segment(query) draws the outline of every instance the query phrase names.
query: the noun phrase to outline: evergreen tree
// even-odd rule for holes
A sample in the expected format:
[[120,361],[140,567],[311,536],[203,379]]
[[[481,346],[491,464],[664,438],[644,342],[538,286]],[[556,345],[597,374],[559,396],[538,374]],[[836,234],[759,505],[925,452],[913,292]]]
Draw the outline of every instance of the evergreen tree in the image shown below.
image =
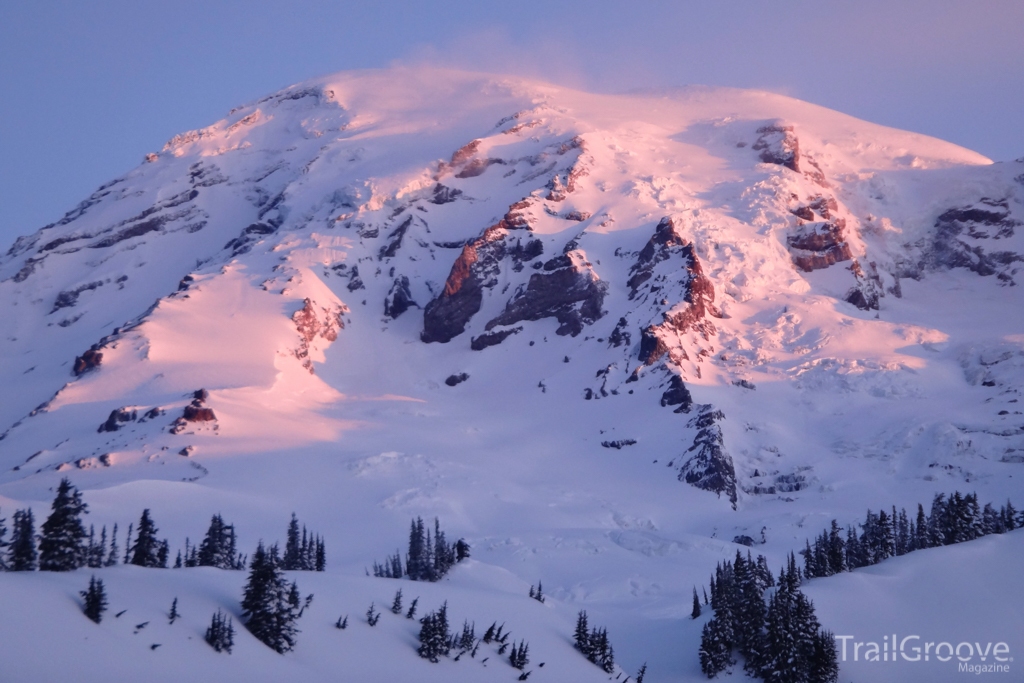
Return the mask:
[[644,678],[646,674],[647,668],[646,661],[638,671],[636,677],[636,683],[643,683]]
[[113,527],[108,553],[104,565],[108,567],[117,565],[119,554],[117,540],[117,533],[118,527],[116,522]]
[[233,525],[225,524],[220,514],[216,514],[211,518],[211,522],[205,537],[199,547],[196,557],[197,566],[209,566],[224,569],[234,569],[236,565],[236,560],[237,553],[235,531]]
[[322,572],[326,570],[326,557],[325,544],[323,540],[317,537],[315,556],[315,571]]
[[423,522],[421,518],[417,517],[411,524],[408,549],[408,553],[406,561],[406,570],[410,579],[416,581],[425,579],[427,575],[427,567],[423,566],[423,560],[425,553],[425,534]]
[[366,613],[367,623],[372,627],[376,626],[378,622],[380,617],[380,613],[375,611],[375,604],[371,602],[371,604]]
[[924,549],[930,547],[930,539],[928,519],[925,514],[923,506],[919,502],[915,525],[915,536],[914,543],[915,549]]
[[5,524],[6,520],[0,516],[0,571],[9,571],[8,560],[8,555],[7,548],[10,544],[5,539],[7,528]]
[[713,617],[703,626],[699,656],[702,673],[712,678],[732,664],[731,655],[732,642],[717,617]]
[[464,539],[460,539],[455,543],[456,559],[457,563],[469,558],[470,556],[470,546]]
[[8,566],[11,571],[33,571],[37,569],[38,559],[34,521],[31,508],[23,510],[16,510],[12,519],[12,532],[9,547],[9,559]]
[[839,673],[838,660],[833,633],[826,631],[820,631],[816,636],[814,641],[813,652],[810,663],[808,683],[837,683]]
[[691,613],[691,619],[698,619],[701,615],[701,605],[694,586],[693,593],[693,605]]
[[287,537],[283,559],[283,569],[288,570],[295,570],[300,569],[300,545],[299,524],[295,513],[293,512],[288,526]]
[[446,601],[438,611],[429,613],[420,620],[421,626],[419,637],[420,645],[417,651],[419,656],[437,664],[441,656],[447,656],[450,651],[451,642],[447,614],[447,604]]
[[842,537],[841,530],[836,520],[832,519],[828,540],[828,562],[832,574],[840,573],[847,569],[846,558],[845,543]]
[[86,616],[97,624],[101,622],[103,613],[107,608],[107,600],[104,587],[102,580],[98,580],[92,576],[87,590],[79,592],[84,601],[83,611]]
[[215,651],[220,652],[225,651],[230,654],[233,646],[233,642],[234,632],[232,619],[224,614],[219,608],[218,610],[212,617],[211,623],[206,632],[205,636],[205,640]]
[[471,625],[468,621],[464,621],[462,632],[458,639],[458,648],[464,651],[470,650],[476,645],[475,627],[475,623]]
[[256,638],[279,653],[292,651],[298,630],[295,624],[299,611],[298,606],[289,600],[289,589],[279,568],[276,546],[272,546],[268,552],[260,542],[251,560],[250,569],[241,604],[246,627]]
[[178,600],[176,596],[172,602],[170,611],[168,615],[170,624],[173,624],[180,616],[177,609]]
[[392,613],[397,615],[402,613],[403,609],[402,602],[402,591],[400,588],[396,593],[394,597],[393,602],[391,609]]
[[[143,567],[160,567],[166,565],[166,545],[161,543],[156,536],[158,530],[149,513],[149,509],[144,509],[140,521],[137,532],[136,540],[131,549],[130,564]],[[163,558],[160,557],[163,550]]]
[[87,506],[82,500],[81,492],[71,484],[67,478],[63,478],[59,484],[57,494],[52,504],[52,512],[42,526],[39,548],[39,568],[45,571],[71,571],[84,565],[86,560],[85,530],[80,517],[87,512]]
[[519,670],[523,670],[529,664],[528,649],[528,644],[523,640],[519,645],[513,644],[513,646],[509,656],[509,661],[511,666]]
[[410,605],[409,609],[406,614],[406,619],[411,619],[415,618],[418,602],[418,597],[414,598]]
[[[588,623],[587,612],[582,610],[578,613],[578,617],[574,634],[574,645],[583,655],[589,659],[591,655],[590,633]],[[489,642],[489,637],[485,633],[484,642]],[[489,635],[494,626],[488,631]]]

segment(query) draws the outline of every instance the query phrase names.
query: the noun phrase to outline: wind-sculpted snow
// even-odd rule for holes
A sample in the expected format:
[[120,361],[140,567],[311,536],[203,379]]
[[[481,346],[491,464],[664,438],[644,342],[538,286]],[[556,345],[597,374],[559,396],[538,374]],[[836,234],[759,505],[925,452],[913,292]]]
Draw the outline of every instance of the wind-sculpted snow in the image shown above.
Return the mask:
[[[103,186],[58,222],[19,239],[0,260],[0,382],[0,508],[43,507],[59,476],[72,475],[108,525],[152,506],[179,545],[202,517],[223,509],[253,521],[242,542],[272,538],[266,527],[299,506],[339,551],[337,571],[360,576],[369,561],[395,551],[410,517],[437,517],[479,549],[481,565],[505,567],[529,585],[541,578],[553,609],[627,615],[622,656],[638,669],[646,642],[671,681],[699,674],[695,657],[680,659],[661,627],[689,611],[690,590],[736,548],[725,539],[748,537],[776,564],[827,516],[851,524],[866,503],[911,505],[936,491],[975,488],[986,501],[1017,493],[1024,471],[1021,358],[1024,162],[998,164],[948,143],[874,125],[778,95],[696,87],[656,94],[597,95],[519,79],[427,69],[397,69],[328,75],[238,108],[217,124],[177,136],[133,170]],[[623,530],[614,519],[650,519],[650,527]]]

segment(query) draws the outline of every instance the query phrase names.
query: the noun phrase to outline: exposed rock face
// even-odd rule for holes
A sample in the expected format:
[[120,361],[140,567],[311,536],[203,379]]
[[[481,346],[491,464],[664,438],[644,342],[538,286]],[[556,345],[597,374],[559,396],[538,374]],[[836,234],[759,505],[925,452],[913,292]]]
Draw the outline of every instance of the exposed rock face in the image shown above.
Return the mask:
[[78,300],[79,295],[83,292],[93,290],[103,285],[104,281],[95,281],[78,286],[73,289],[60,292],[55,299],[51,314],[62,308],[75,306]]
[[95,349],[89,349],[80,356],[76,357],[73,367],[73,371],[76,376],[79,376],[90,370],[100,367],[103,358],[103,354]]
[[401,245],[404,237],[413,220],[412,216],[408,216],[399,226],[388,235],[389,243],[385,246],[381,248],[379,255],[380,259],[394,257]]
[[441,294],[427,304],[424,310],[424,328],[420,338],[426,343],[437,342],[446,343],[463,332],[467,323],[480,309],[483,299],[483,289],[495,286],[501,267],[501,262],[512,249],[507,240],[510,232],[530,228],[521,210],[529,206],[529,199],[510,205],[509,210],[499,222],[487,228],[480,237],[465,245],[453,265]]
[[136,421],[137,417],[137,410],[128,406],[112,410],[107,420],[98,427],[97,432],[114,432],[119,430],[124,423]]
[[687,426],[699,430],[688,452],[689,456],[679,470],[678,479],[699,488],[719,494],[726,494],[735,509],[737,498],[735,469],[731,458],[724,448],[724,439],[721,428],[718,422],[724,419],[724,414],[709,405],[705,405],[700,408],[698,415],[690,420]]
[[188,423],[207,422],[216,422],[217,418],[214,412],[211,408],[203,406],[209,397],[209,392],[204,389],[200,389],[193,393],[193,399],[189,405],[184,408],[183,415],[173,422],[170,432],[174,434],[180,434],[188,427]]
[[293,314],[292,318],[300,337],[300,345],[295,351],[296,356],[309,371],[313,374],[313,366],[310,357],[310,346],[318,337],[330,342],[336,341],[339,330],[344,328],[342,315],[346,309],[342,307],[325,307],[317,305],[311,299],[305,298],[303,308]]
[[471,349],[477,351],[482,350],[488,347],[497,345],[513,334],[517,334],[523,330],[522,325],[509,329],[491,332],[487,332],[471,339]]
[[836,263],[852,260],[852,254],[844,235],[846,224],[845,220],[834,215],[838,205],[834,198],[819,195],[807,204],[798,206],[790,211],[800,219],[799,225],[787,236],[787,241],[794,264],[806,272],[826,268]]
[[451,375],[445,380],[445,384],[450,387],[453,387],[469,379],[469,375],[466,373],[460,373]]
[[577,336],[583,329],[584,324],[591,324],[603,315],[602,306],[608,284],[601,281],[581,251],[572,249],[565,255],[551,259],[544,266],[546,272],[532,274],[525,289],[520,291],[510,300],[501,314],[486,324],[487,331],[498,325],[511,325],[521,321],[533,321],[548,317],[555,317],[560,324],[555,334]]
[[[671,254],[671,248],[678,246],[684,247],[689,244],[677,233],[674,221],[669,217],[664,217],[656,227],[655,232],[641,251],[636,262],[630,270],[630,277],[626,284],[630,287],[630,299],[634,299],[640,286],[651,278],[655,267],[658,263],[667,259]],[[692,246],[689,253],[692,257]]]
[[385,317],[396,319],[411,307],[419,305],[413,299],[410,289],[410,282],[407,276],[403,275],[395,279],[385,299],[384,308]]
[[678,406],[674,412],[677,413],[688,413],[693,403],[692,398],[689,391],[681,379],[678,375],[672,375],[668,387],[661,397],[660,403],[662,407],[671,406]]
[[[639,358],[643,365],[653,365],[667,353],[676,354],[672,359],[674,363],[688,358],[680,340],[681,336],[689,332],[695,332],[706,341],[718,331],[708,318],[721,315],[713,304],[715,295],[712,282],[705,276],[692,244],[682,239],[678,234],[672,218],[664,218],[658,225],[652,237],[641,251],[637,261],[631,269],[629,283],[632,298],[639,294],[651,277],[657,264],[673,256],[679,257],[682,262],[684,277],[680,282],[683,288],[683,302],[662,314],[663,322],[642,329]],[[647,292],[652,293],[658,290],[648,285]]]
[[1001,240],[1013,237],[1016,229],[1023,224],[1012,218],[1008,199],[981,198],[975,205],[949,209],[936,219],[934,241],[926,251],[922,266],[937,268],[952,268],[963,267],[983,276],[995,275],[1007,284],[1014,283],[1009,270],[1013,264],[1024,260],[1024,256],[1014,251],[1006,250],[985,250]]
[[764,126],[757,129],[759,136],[752,149],[760,152],[759,158],[762,162],[780,165],[784,166],[796,172],[800,172],[800,157],[799,142],[794,132],[793,126],[777,123]]

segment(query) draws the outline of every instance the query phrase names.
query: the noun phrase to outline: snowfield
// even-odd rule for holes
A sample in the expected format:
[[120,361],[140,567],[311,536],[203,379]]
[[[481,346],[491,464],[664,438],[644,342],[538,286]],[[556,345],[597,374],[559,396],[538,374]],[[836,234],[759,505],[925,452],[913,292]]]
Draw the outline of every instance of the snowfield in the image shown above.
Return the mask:
[[[237,109],[208,128],[178,135],[131,172],[106,184],[62,220],[18,240],[0,260],[0,519],[29,506],[41,524],[62,476],[84,491],[88,525],[127,528],[148,507],[174,553],[201,538],[215,512],[235,526],[242,552],[283,539],[291,512],[327,540],[328,570],[289,574],[315,601],[300,621],[296,652],[278,656],[240,628],[241,571],[117,567],[68,573],[0,573],[0,681],[85,680],[513,680],[520,674],[494,652],[432,664],[416,656],[418,623],[386,612],[397,587],[425,613],[448,600],[453,629],[475,620],[478,635],[495,619],[530,642],[531,682],[609,679],[571,647],[577,611],[608,629],[623,680],[648,662],[647,681],[704,681],[696,656],[703,620],[690,620],[690,598],[747,535],[774,570],[831,522],[857,524],[868,509],[928,507],[935,493],[977,492],[981,503],[1024,505],[1024,294],[1024,161],[996,164],[968,150],[770,93],[710,88],[602,96],[514,78],[422,68],[342,73],[298,85]],[[1021,531],[916,553],[804,585],[825,627],[864,642],[916,634],[935,642],[1006,642],[1012,656],[1024,650],[1020,587],[1011,580],[1024,548]],[[473,556],[436,585],[367,577],[367,568],[405,546],[411,517],[439,518],[450,539],[466,538]],[[952,662],[840,662],[840,681],[956,681],[964,677]],[[105,580],[111,608],[99,626],[82,617],[78,596],[93,573]],[[218,655],[201,638],[217,607],[235,617],[236,651]],[[364,623],[370,601],[385,611],[377,627]],[[526,595],[538,580],[550,598],[542,605]],[[175,596],[183,619],[166,623]]]

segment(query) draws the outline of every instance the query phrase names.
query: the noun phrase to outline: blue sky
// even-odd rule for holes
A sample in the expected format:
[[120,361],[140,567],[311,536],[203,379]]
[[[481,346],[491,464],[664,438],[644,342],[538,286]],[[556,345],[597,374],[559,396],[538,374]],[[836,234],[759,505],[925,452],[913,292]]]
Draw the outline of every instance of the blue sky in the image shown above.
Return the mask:
[[527,0],[500,3],[455,0],[427,2],[177,0],[173,2],[102,0],[0,0],[0,244],[55,220],[102,183],[130,169],[178,132],[211,124],[237,105],[298,81],[335,71],[422,62],[531,76],[585,89],[612,91],[702,83],[774,90],[880,123],[945,138],[1002,161],[1024,156],[1024,3],[1019,0],[777,1],[640,2]]

